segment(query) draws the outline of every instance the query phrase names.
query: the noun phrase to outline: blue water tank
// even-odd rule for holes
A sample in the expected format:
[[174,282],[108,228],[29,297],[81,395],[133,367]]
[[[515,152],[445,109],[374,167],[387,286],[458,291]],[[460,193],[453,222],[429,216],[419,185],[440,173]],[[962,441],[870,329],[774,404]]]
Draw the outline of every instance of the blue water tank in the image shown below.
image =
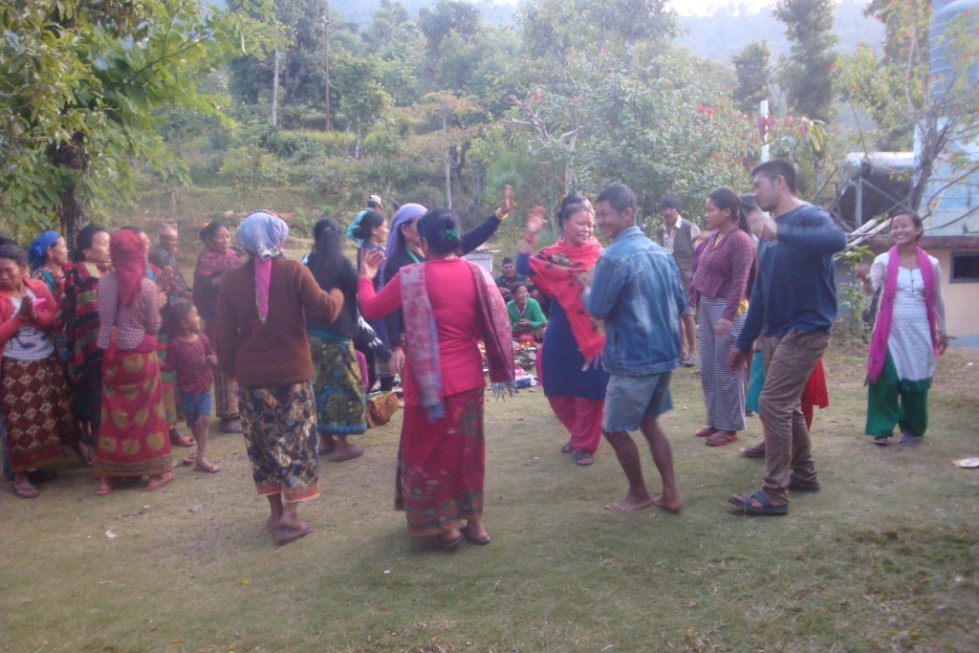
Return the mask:
[[[947,226],[958,223],[959,217],[975,209],[979,201],[979,175],[973,174],[948,185],[960,175],[946,163],[937,161],[923,200],[934,202],[929,208],[936,214],[925,229],[930,233],[934,229],[941,231]],[[932,80],[932,97],[937,99],[947,92],[951,78],[954,74],[954,52],[950,52],[947,44],[941,42],[950,24],[968,11],[973,19],[979,19],[979,0],[939,0],[933,3],[934,17],[929,33],[930,57],[929,67],[932,74],[940,76]],[[974,142],[967,143],[953,142],[949,144],[949,151],[967,154],[971,159],[979,159],[979,146]],[[970,65],[967,72],[969,78],[974,84],[979,78],[979,61]],[[962,225],[957,224],[956,229],[960,229]]]
[[[933,97],[937,96],[944,92],[946,86],[940,80],[947,79],[952,71],[952,63],[948,57],[948,48],[946,44],[940,42],[950,22],[957,16],[964,14],[967,10],[979,16],[979,0],[939,0],[933,3],[934,16],[929,32],[930,62],[930,70],[933,75],[940,75],[939,81],[933,82],[932,93]],[[979,66],[973,64],[969,70],[969,76],[972,81],[979,79]]]

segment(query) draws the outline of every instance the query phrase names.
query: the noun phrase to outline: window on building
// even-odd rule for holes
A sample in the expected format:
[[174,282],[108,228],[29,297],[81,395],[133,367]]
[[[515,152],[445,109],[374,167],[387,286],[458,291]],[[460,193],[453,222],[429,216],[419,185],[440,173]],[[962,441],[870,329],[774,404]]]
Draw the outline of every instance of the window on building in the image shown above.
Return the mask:
[[952,268],[950,281],[954,283],[959,282],[979,282],[979,252],[952,252]]

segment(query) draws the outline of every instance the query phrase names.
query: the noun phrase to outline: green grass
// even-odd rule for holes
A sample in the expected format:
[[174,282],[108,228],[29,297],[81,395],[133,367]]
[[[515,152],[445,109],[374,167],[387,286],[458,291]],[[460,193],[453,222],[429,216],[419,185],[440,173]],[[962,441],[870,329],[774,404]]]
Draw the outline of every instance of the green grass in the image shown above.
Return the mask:
[[[97,499],[93,477],[73,462],[61,465],[58,478],[33,501],[15,499],[7,486],[0,500],[0,650],[16,652],[243,651],[487,651],[979,651],[979,500],[977,472],[954,469],[950,460],[976,454],[976,355],[957,352],[943,360],[933,399],[930,436],[915,449],[875,449],[862,434],[865,394],[859,379],[860,357],[836,351],[827,360],[832,407],[817,413],[813,437],[823,492],[793,498],[789,517],[745,518],[734,514],[725,497],[759,486],[762,462],[740,458],[734,446],[711,450],[691,434],[704,417],[698,379],[682,369],[673,377],[674,410],[662,422],[672,441],[678,482],[687,506],[679,517],[653,509],[619,515],[603,509],[625,492],[624,478],[606,443],[591,468],[577,468],[558,450],[566,437],[539,390],[487,405],[486,525],[494,540],[488,548],[465,545],[453,555],[407,535],[402,515],[391,510],[400,418],[357,439],[368,451],[357,461],[322,466],[323,496],[300,511],[316,528],[310,537],[278,548],[265,528],[266,502],[255,495],[241,436],[215,435],[209,451],[223,471],[213,476],[178,468],[176,481],[160,493],[145,493],[139,484]],[[757,442],[761,427],[752,417],[745,443]],[[643,458],[651,489],[658,485],[648,454]]]

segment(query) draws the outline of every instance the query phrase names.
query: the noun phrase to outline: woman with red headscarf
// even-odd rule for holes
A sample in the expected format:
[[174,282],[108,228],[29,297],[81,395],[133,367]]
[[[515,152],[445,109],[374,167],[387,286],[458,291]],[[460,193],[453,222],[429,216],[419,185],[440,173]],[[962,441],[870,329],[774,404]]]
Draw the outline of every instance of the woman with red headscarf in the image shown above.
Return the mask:
[[123,229],[111,235],[110,251],[114,269],[98,281],[97,300],[100,323],[97,344],[103,352],[102,373],[102,410],[105,417],[100,426],[94,456],[94,472],[101,479],[96,494],[105,495],[114,490],[114,479],[121,477],[150,476],[146,490],[153,491],[162,488],[173,479],[170,442],[164,407],[157,349],[157,334],[161,325],[158,288],[146,275],[146,245],[134,231]]

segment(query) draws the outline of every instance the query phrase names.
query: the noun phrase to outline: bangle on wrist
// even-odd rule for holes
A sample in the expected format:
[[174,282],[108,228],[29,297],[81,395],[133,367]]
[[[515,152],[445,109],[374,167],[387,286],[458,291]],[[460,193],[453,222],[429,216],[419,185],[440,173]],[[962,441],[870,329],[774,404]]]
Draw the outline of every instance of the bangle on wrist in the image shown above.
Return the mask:
[[500,208],[498,208],[495,213],[495,217],[502,221],[506,219],[508,217],[509,213],[510,212],[504,213],[502,212]]

